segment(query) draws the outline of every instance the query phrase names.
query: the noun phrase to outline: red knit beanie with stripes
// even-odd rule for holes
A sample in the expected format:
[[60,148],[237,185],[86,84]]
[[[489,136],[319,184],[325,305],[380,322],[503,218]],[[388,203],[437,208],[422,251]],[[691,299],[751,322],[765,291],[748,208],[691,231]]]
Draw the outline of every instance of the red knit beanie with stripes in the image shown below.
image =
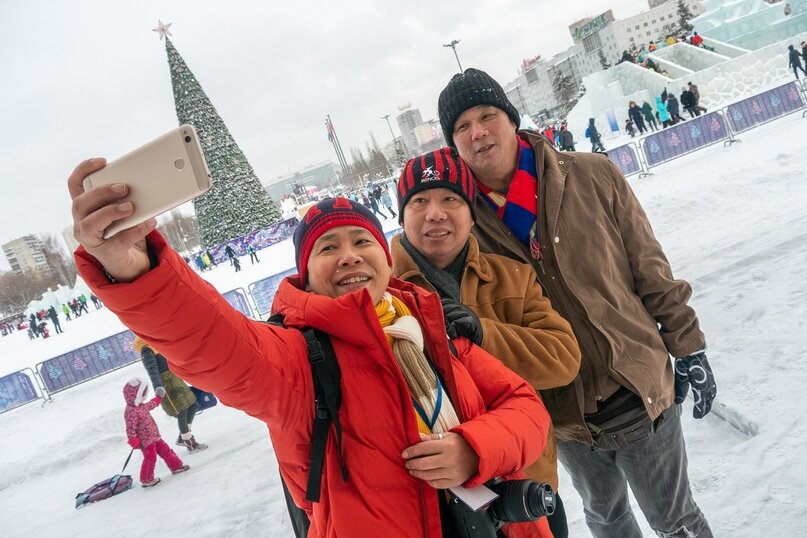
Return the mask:
[[327,231],[340,226],[355,226],[365,228],[374,236],[384,250],[390,267],[392,267],[392,259],[381,223],[370,210],[362,204],[345,198],[325,198],[309,209],[301,221],[297,224],[293,236],[293,242],[295,249],[295,260],[301,284],[307,284],[307,266],[312,248],[317,239]]
[[456,149],[452,147],[446,147],[414,158],[408,161],[402,171],[397,186],[397,192],[399,215],[399,223],[403,223],[404,209],[410,198],[417,193],[432,188],[445,188],[453,191],[463,198],[469,206],[473,220],[476,221],[475,208],[475,191],[473,175],[470,170],[460,157]]

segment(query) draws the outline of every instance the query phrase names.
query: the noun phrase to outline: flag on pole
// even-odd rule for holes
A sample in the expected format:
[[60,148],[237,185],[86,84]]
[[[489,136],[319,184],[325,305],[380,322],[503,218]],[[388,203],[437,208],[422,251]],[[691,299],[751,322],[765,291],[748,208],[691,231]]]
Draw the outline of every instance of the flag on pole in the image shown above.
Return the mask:
[[328,131],[328,138],[329,142],[333,143],[335,136],[334,129],[329,117],[326,117],[325,124]]

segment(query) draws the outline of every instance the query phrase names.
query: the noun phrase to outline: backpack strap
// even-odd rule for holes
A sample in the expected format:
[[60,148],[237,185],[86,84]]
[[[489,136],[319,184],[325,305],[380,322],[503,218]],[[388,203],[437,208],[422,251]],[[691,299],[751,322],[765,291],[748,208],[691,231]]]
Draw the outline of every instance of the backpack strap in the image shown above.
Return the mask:
[[[302,328],[301,331],[306,341],[315,395],[315,415],[312,433],[309,475],[306,490],[306,501],[319,503],[321,495],[321,481],[324,464],[326,446],[331,422],[335,429],[340,468],[343,480],[347,480],[348,476],[342,449],[342,431],[338,413],[341,403],[341,374],[338,362],[329,337],[326,333],[312,328]],[[266,320],[266,323],[277,326],[284,326],[282,314],[275,314]]]
[[333,421],[336,437],[340,468],[343,480],[348,478],[342,450],[342,433],[338,412],[341,402],[341,391],[340,386],[341,374],[334,350],[328,335],[316,329],[308,328],[302,330],[308,346],[308,356],[311,367],[315,393],[315,417],[312,435],[310,469],[305,499],[310,502],[319,502],[321,491],[321,479],[330,422]]

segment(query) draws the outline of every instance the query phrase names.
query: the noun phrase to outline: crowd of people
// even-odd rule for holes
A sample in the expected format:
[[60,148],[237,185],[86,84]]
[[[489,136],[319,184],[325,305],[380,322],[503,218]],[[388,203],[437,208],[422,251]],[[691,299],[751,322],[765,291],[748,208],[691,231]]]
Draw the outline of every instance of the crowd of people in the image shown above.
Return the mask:
[[665,39],[656,41],[652,39],[649,43],[638,48],[635,46],[630,50],[624,50],[621,58],[618,63],[627,62],[633,63],[640,66],[658,73],[666,77],[670,77],[669,73],[657,62],[650,57],[649,54],[659,49],[680,43],[684,43],[709,50],[715,50],[711,47],[705,45],[702,36],[700,36],[696,30],[692,34],[668,35]]
[[[51,336],[51,325],[56,335],[63,332],[59,314],[54,306],[50,306],[47,310],[44,309],[31,313],[27,319],[22,318],[16,322],[16,330],[26,329],[30,341],[41,337],[45,339]],[[89,314],[87,295],[82,294],[61,305],[62,314],[67,322],[79,317],[84,313]],[[95,294],[91,292],[89,300],[93,303],[95,310],[101,309],[104,305]],[[4,334],[11,332],[11,328],[6,324]]]
[[[130,233],[103,239],[102,229],[117,217],[98,217],[125,194],[103,187],[84,192],[82,179],[105,164],[96,158],[79,164],[68,180],[80,249],[75,253],[80,275],[131,330],[165,357],[165,369],[268,424],[297,536],[359,536],[371,531],[382,536],[457,536],[459,527],[481,529],[494,537],[500,525],[508,536],[567,537],[569,531],[560,495],[555,497],[555,512],[523,501],[533,484],[557,491],[557,459],[563,463],[583,501],[586,522],[594,537],[642,537],[627,494],[630,487],[644,516],[658,535],[710,538],[713,534],[691,491],[679,406],[692,391],[695,419],[709,414],[717,389],[696,314],[688,304],[693,290],[686,281],[676,279],[639,203],[622,174],[603,157],[579,153],[570,158],[558,152],[546,133],[518,130],[520,116],[497,81],[473,67],[453,77],[439,95],[438,112],[448,147],[408,161],[397,183],[397,218],[404,228],[389,247],[370,197],[326,198],[310,208],[293,233],[297,274],[281,281],[275,294],[272,324],[246,319],[186,265],[148,221]],[[130,440],[149,459],[142,485],[153,485],[153,461],[161,454],[173,473],[187,469],[158,435]],[[525,512],[498,511],[500,501],[477,513],[463,506],[469,488],[476,494],[491,487]],[[141,381],[126,385],[127,405],[143,405],[145,390]]]

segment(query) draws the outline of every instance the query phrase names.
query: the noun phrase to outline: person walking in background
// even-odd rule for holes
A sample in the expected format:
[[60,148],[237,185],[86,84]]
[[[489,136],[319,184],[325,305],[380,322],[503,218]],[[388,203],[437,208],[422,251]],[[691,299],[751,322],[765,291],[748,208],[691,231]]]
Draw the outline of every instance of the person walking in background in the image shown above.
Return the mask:
[[148,391],[148,384],[140,378],[135,377],[124,386],[123,392],[126,403],[126,409],[124,413],[128,443],[134,449],[140,449],[143,455],[140,474],[141,485],[145,488],[155,486],[160,482],[160,478],[155,478],[154,473],[157,455],[161,457],[173,474],[178,474],[188,470],[189,466],[185,465],[176,454],[165,442],[160,436],[157,424],[149,412],[160,404],[161,398],[156,396],[148,402],[144,402]]
[[589,125],[586,130],[586,137],[591,141],[592,147],[591,152],[604,152],[605,148],[601,141],[601,136],[595,125],[595,119],[590,117],[589,121]]
[[87,302],[88,300],[85,294],[82,293],[78,298],[79,302],[78,306],[80,311],[82,311],[85,313],[89,313]]
[[213,255],[208,248],[204,252],[208,257],[210,264],[212,267],[216,267],[217,263]]
[[234,250],[230,244],[227,244],[225,248],[225,253],[229,260],[232,267],[233,263],[234,258],[235,260],[236,254]]
[[71,321],[70,310],[66,304],[62,304],[62,309],[63,313],[65,316],[67,321]]
[[798,70],[802,70],[800,71],[807,76],[807,73],[801,63],[800,53],[794,49],[796,48],[792,45],[788,45],[789,57],[789,62],[788,67],[791,67],[797,80],[799,80]]
[[478,188],[475,224],[471,231],[483,252],[500,254],[532,265],[547,298],[572,327],[583,354],[580,372],[572,384],[548,391],[544,399],[554,424],[559,456],[583,502],[587,526],[596,538],[641,538],[643,534],[632,511],[628,493],[629,486],[647,520],[658,536],[713,538],[708,522],[693,498],[687,471],[687,456],[680,418],[680,405],[692,385],[695,419],[708,415],[718,390],[705,351],[705,338],[693,309],[687,304],[693,292],[688,283],[675,277],[644,211],[623,175],[610,160],[582,153],[569,160],[553,150],[538,132],[518,129],[518,113],[499,84],[484,72],[471,68],[453,77],[438,98],[438,114],[447,144],[455,148],[474,174]]
[[260,263],[260,261],[257,256],[256,250],[252,244],[250,243],[247,247],[247,252],[249,253],[250,257],[251,265],[254,265],[256,263]]
[[666,103],[667,109],[673,123],[676,124],[680,122],[684,122],[684,119],[680,115],[680,108],[678,100],[673,93],[669,93]]
[[393,218],[397,217],[397,215],[394,211],[392,205],[392,201],[385,183],[385,187],[381,190],[380,197],[381,202],[384,207],[389,211]]
[[705,113],[708,111],[705,107],[700,106],[700,93],[697,85],[693,84],[691,81],[687,83],[689,89],[693,94],[695,98],[695,108],[696,112]]
[[564,151],[575,151],[574,141],[572,132],[568,128],[567,124],[563,123],[560,129],[560,149]]
[[663,128],[674,125],[673,124],[671,117],[668,111],[667,107],[662,100],[662,97],[658,96],[655,98],[656,102],[656,109],[658,116],[658,118],[661,123]]
[[97,310],[101,308],[102,306],[100,301],[96,295],[95,294],[91,294],[90,299],[94,305],[95,309]]
[[645,101],[642,106],[641,109],[648,127],[654,132],[658,129],[658,125],[655,116],[654,111],[652,107],[649,103]]
[[635,101],[630,101],[629,104],[628,114],[630,119],[635,125],[638,130],[640,135],[647,131],[644,122],[642,110],[638,107]]
[[56,310],[53,306],[50,306],[47,312],[47,316],[51,319],[57,334],[64,332],[61,328],[59,319],[58,314]]
[[241,265],[239,260],[237,257],[233,257],[232,260],[232,265],[234,266],[235,270],[236,273],[240,271],[241,269]]
[[802,53],[802,58],[804,61],[806,66],[807,64],[807,41],[802,41],[801,44]]
[[631,138],[634,138],[635,134],[635,129],[634,131],[633,123],[630,118],[629,118],[625,120],[625,129],[626,133],[630,135]]
[[385,220],[389,217],[379,209],[378,202],[372,191],[369,195],[369,201],[370,207],[373,213],[377,215],[381,215]]
[[682,87],[682,92],[680,96],[680,103],[689,114],[692,119],[700,115],[700,111],[696,105],[696,101],[694,93],[686,87]]
[[[472,340],[529,383],[536,391],[564,386],[576,377],[580,363],[580,352],[568,323],[558,315],[544,296],[532,266],[500,255],[480,252],[476,240],[470,233],[475,217],[475,188],[472,174],[460,158],[455,148],[444,148],[410,160],[405,166],[398,182],[399,220],[405,231],[392,238],[393,275],[441,295],[448,336],[463,336]],[[550,426],[546,447],[538,460],[524,470],[528,478],[551,485],[555,492],[558,488],[557,464],[554,436]],[[562,538],[568,535],[565,511],[558,494],[555,512],[547,520],[555,538]],[[436,173],[423,174],[428,169]]]
[[152,347],[139,337],[136,337],[133,345],[135,352],[140,354],[142,363],[145,368],[155,390],[155,394],[161,398],[161,405],[166,414],[177,419],[179,431],[179,436],[176,441],[177,445],[186,447],[189,452],[197,452],[208,448],[207,444],[197,442],[192,432],[192,424],[198,408],[198,403],[195,395],[184,381],[170,371],[165,357],[155,351]]

